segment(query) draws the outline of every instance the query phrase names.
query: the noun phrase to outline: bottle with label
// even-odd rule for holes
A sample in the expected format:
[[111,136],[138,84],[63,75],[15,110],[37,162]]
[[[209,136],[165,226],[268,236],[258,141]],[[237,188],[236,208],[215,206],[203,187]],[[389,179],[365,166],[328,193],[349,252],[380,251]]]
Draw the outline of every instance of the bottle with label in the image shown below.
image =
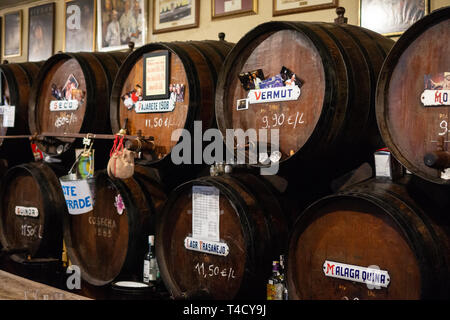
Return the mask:
[[267,286],[267,300],[282,300],[282,291],[283,293],[282,285],[280,277],[279,268],[279,261],[273,261],[272,268],[272,274],[268,281]]
[[282,300],[288,300],[288,291],[287,286],[286,275],[285,264],[284,255],[280,255],[280,281],[282,285]]
[[154,237],[155,236],[151,235],[148,237],[149,243],[149,250],[145,256],[144,261],[144,263],[143,282],[147,283],[156,281],[158,277],[158,269],[157,265],[156,256],[154,252]]

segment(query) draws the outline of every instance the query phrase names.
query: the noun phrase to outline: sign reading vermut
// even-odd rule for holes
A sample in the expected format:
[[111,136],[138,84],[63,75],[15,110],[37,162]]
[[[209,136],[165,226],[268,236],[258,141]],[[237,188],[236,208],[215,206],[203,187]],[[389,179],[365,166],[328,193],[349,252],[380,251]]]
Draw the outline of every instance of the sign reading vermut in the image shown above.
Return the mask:
[[39,216],[39,212],[37,208],[33,207],[16,206],[15,209],[15,214],[19,216],[29,217],[33,217],[35,218]]
[[359,266],[352,265],[331,261],[326,260],[323,265],[323,271],[325,276],[335,278],[356,282],[363,283],[367,284],[368,288],[370,289],[382,287],[387,287],[390,283],[390,277],[388,271],[381,270],[376,266],[363,267]]
[[268,88],[254,90],[250,90],[247,97],[249,104],[265,103],[276,102],[297,100],[300,96],[301,92],[300,88],[297,85],[291,86]]
[[78,109],[79,104],[78,100],[54,100],[50,102],[50,111],[74,111]]

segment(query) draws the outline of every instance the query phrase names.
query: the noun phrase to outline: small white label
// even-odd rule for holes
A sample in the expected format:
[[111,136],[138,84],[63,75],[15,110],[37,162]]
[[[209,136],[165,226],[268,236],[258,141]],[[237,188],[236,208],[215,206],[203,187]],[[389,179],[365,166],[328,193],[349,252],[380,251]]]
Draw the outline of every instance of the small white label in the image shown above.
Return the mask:
[[326,260],[323,265],[323,271],[325,276],[335,278],[356,282],[363,283],[367,284],[368,288],[371,289],[381,287],[387,287],[390,283],[390,277],[388,271],[381,270],[376,266],[363,267],[359,266],[352,265],[331,261]]
[[227,244],[222,242],[211,241],[207,241],[193,238],[194,237],[185,237],[184,244],[186,249],[200,252],[222,256],[227,256],[229,253],[229,248]]
[[446,168],[448,169],[443,170],[441,174],[441,178],[445,180],[450,180],[450,168]]
[[375,159],[375,168],[376,176],[379,177],[387,177],[391,178],[392,177],[391,172],[391,164],[390,159],[391,155],[390,152],[382,151],[378,151],[377,153],[376,151],[374,155]]
[[175,100],[173,99],[166,99],[164,100],[155,100],[137,101],[135,104],[135,112],[138,113],[146,113],[165,112],[169,112],[174,110],[175,106]]
[[50,102],[50,111],[74,111],[78,109],[79,105],[79,101],[77,100],[54,100]]
[[220,240],[219,229],[219,196],[220,192],[217,188],[210,186],[192,186],[192,236],[197,239],[201,239],[207,241],[213,241],[217,242]]
[[39,212],[37,208],[33,207],[16,206],[15,209],[15,213],[17,216],[32,217],[36,218],[39,216]]
[[3,127],[14,127],[15,119],[15,106],[5,106],[7,105],[3,106]]
[[428,90],[428,89],[423,92],[421,96],[421,100],[425,107],[426,106],[450,106],[450,90]]
[[248,99],[250,104],[264,103],[275,102],[288,101],[297,100],[300,96],[301,92],[300,88],[296,85],[292,86],[278,87],[271,88],[267,88],[255,90],[250,90],[248,94]]

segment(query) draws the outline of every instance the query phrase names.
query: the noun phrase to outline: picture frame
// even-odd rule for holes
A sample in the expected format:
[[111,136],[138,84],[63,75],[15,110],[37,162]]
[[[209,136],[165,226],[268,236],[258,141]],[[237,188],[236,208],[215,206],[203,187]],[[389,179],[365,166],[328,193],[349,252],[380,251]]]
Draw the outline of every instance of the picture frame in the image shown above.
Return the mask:
[[394,2],[383,0],[359,0],[358,21],[359,26],[379,33],[385,36],[399,36],[414,23],[426,15],[430,13],[429,0],[399,0]]
[[134,48],[140,47],[146,43],[147,31],[147,0],[126,0],[122,1],[102,0],[97,0],[97,45],[98,51],[113,51],[127,49],[130,41],[134,42]]
[[64,31],[63,52],[91,52],[95,51],[96,10],[96,0],[65,0],[64,9]]
[[2,46],[3,48],[3,58],[16,57],[22,55],[22,10],[6,13],[3,20]]
[[257,14],[258,8],[258,0],[211,0],[212,16],[211,14],[212,19],[223,18],[221,17],[239,16]]
[[309,1],[287,0],[273,0],[273,16],[276,16],[289,14],[319,10],[325,9],[334,8],[338,6],[338,0],[317,0]]
[[29,8],[29,17],[28,40],[28,61],[41,61],[46,60],[53,55],[54,47],[54,25],[55,3],[50,3]]
[[177,7],[178,0],[155,0],[153,3],[153,34],[180,30],[185,29],[194,28],[199,26],[199,14],[200,0],[183,0],[188,4]]
[[145,100],[168,99],[170,95],[169,87],[170,73],[170,55],[169,51],[161,51],[159,52],[151,52],[143,55],[143,99]]

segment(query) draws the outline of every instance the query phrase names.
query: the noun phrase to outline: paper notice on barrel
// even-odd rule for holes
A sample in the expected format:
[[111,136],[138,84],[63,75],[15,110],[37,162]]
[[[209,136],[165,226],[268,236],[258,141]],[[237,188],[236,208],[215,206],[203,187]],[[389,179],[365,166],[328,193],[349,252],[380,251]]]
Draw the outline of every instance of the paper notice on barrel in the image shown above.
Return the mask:
[[219,207],[219,191],[217,188],[210,186],[193,186],[192,191],[192,238],[197,239],[220,242],[219,227],[219,216],[220,212]]
[[3,106],[3,127],[14,127],[15,119],[15,106]]

